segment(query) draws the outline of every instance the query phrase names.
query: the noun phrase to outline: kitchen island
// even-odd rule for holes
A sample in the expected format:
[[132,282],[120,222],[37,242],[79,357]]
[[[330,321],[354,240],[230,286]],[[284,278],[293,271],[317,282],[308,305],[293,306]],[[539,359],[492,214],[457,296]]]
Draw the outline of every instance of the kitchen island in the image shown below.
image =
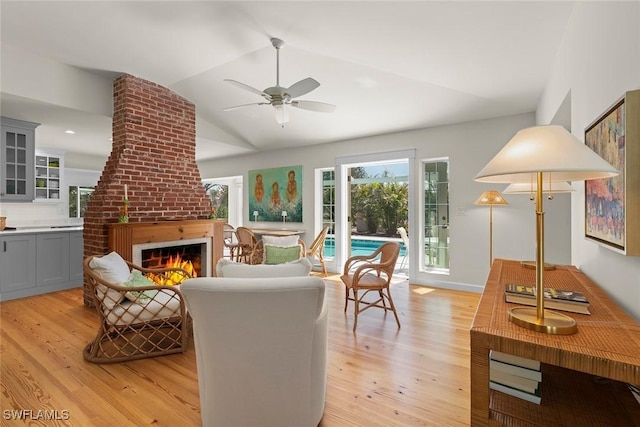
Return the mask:
[[0,233],[0,301],[4,301],[66,289],[82,286],[83,280],[82,266],[83,254],[83,227],[72,225],[61,225],[57,226],[8,227]]

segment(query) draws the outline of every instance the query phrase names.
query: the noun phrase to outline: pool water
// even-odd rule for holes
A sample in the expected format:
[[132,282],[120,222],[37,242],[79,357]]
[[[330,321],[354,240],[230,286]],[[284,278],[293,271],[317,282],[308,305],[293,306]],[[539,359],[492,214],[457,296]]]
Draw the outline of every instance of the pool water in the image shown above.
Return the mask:
[[[369,255],[385,242],[390,240],[377,239],[355,238],[352,237],[351,241],[352,255]],[[335,257],[335,239],[332,237],[327,237],[325,241],[325,245],[323,254],[325,258],[331,258]],[[400,244],[400,251],[399,258],[405,255],[405,247],[402,241]]]

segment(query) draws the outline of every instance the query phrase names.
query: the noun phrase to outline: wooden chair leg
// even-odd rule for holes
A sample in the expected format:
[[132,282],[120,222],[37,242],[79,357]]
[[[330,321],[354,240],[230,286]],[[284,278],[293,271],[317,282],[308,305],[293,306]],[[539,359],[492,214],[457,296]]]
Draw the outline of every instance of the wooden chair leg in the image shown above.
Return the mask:
[[354,319],[353,331],[354,333],[356,332],[357,324],[359,309],[359,302],[357,294],[355,290],[354,291],[354,304],[355,302]]
[[349,288],[345,286],[345,300],[344,311],[346,314],[347,308],[349,297]]
[[390,289],[388,287],[387,289],[387,293],[390,306],[395,318],[397,324],[399,329],[401,326],[399,320],[399,318],[397,314],[395,306],[391,297]]
[[386,308],[385,296],[383,292],[383,290],[379,290],[379,296],[382,303],[382,306]]
[[323,258],[322,254],[320,254],[319,258],[321,266],[322,266],[323,276],[325,277],[329,276],[328,275],[324,259]]

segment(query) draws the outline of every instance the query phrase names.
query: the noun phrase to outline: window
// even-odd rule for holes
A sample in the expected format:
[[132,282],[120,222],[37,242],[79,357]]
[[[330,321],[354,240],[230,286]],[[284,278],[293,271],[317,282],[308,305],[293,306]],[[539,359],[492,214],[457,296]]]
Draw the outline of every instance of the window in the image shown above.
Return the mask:
[[215,218],[224,219],[228,221],[229,213],[229,186],[227,185],[215,183],[210,183],[204,182],[203,184],[206,192],[209,196],[211,200],[211,206],[216,211],[211,210],[213,215],[215,211]]
[[89,199],[91,195],[94,191],[94,187],[73,186],[69,186],[69,218],[80,218],[84,217],[84,213],[86,209]]
[[328,234],[334,235],[335,225],[335,173],[334,169],[322,170],[322,219],[323,227],[328,225],[329,229]]
[[449,163],[448,159],[423,160],[424,219],[424,231],[423,236],[424,242],[423,271],[448,273],[449,269]]

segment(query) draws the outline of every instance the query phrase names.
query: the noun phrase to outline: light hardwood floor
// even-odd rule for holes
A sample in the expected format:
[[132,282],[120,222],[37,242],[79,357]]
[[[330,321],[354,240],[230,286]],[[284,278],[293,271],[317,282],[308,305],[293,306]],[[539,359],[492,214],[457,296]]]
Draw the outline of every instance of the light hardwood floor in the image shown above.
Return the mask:
[[[98,320],[95,312],[83,306],[81,288],[0,303],[0,352],[1,370],[0,425],[139,426],[199,426],[200,422],[196,366],[193,342],[185,353],[119,364],[96,365],[83,361],[82,349],[95,335]],[[398,330],[392,315],[373,308],[360,315],[357,334],[352,333],[353,305],[343,314],[344,288],[336,275],[327,279],[330,308],[328,381],[325,411],[321,426],[468,426],[470,418],[469,329],[479,298],[478,294],[435,289],[410,285],[406,281],[392,285],[392,295],[399,311],[402,328]],[[16,413],[10,410],[23,410],[28,422],[11,419]],[[58,420],[43,420],[52,416]]]

